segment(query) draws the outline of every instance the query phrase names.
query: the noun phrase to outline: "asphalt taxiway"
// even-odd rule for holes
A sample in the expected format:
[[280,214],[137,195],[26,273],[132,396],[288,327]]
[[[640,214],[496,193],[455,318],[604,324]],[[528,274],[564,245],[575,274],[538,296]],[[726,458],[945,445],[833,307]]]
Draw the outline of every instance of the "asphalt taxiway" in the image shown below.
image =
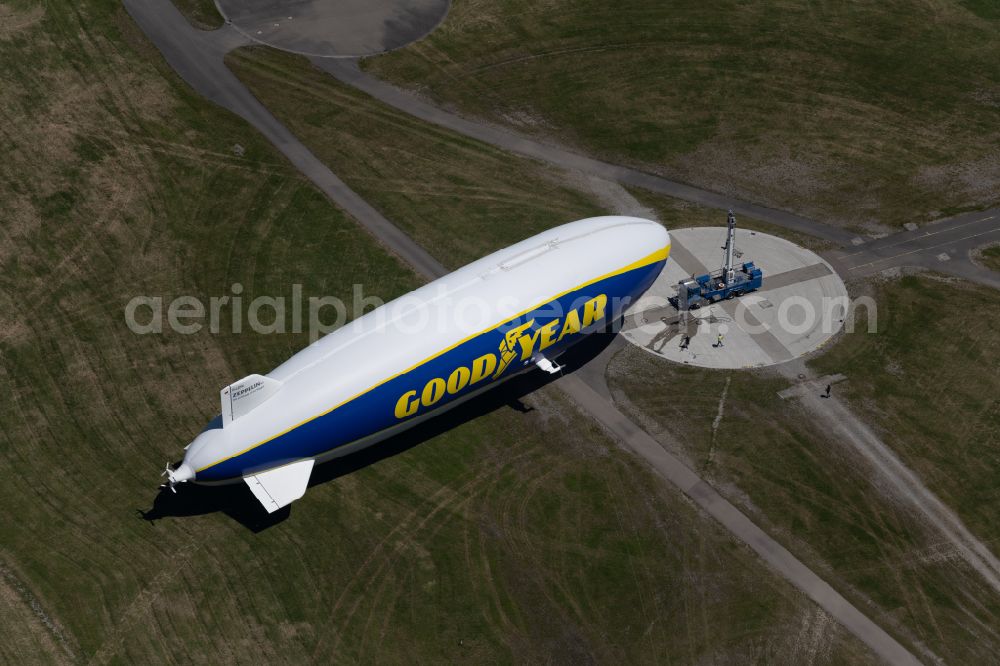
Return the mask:
[[971,212],[940,220],[909,230],[865,242],[855,242],[847,248],[827,253],[826,257],[842,276],[847,279],[871,276],[896,267],[922,268],[960,277],[988,286],[1000,289],[1000,274],[972,263],[970,255],[975,248],[1000,241],[1000,207],[988,210]]

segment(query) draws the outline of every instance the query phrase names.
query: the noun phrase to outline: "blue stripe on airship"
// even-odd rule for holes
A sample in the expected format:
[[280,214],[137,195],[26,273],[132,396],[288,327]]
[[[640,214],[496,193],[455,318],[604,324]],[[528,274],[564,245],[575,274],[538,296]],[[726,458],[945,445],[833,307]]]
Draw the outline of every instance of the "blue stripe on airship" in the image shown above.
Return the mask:
[[[524,322],[535,320],[530,330],[537,330],[603,293],[607,298],[606,321],[615,321],[630,303],[648,289],[659,274],[666,258],[611,276],[563,295],[527,313],[485,332],[378,386],[327,413],[301,424],[293,429],[244,452],[197,471],[197,480],[209,482],[236,478],[292,460],[316,457],[402,423],[394,411],[401,396],[411,390],[419,391],[433,378],[446,377],[458,366],[468,366],[483,354],[496,353],[507,330]],[[410,419],[441,408],[451,402],[496,380],[489,377],[480,383],[444,397],[430,407],[419,407]],[[545,351],[547,356],[554,356],[584,337],[585,333],[571,334]],[[518,358],[497,380],[526,367]]]

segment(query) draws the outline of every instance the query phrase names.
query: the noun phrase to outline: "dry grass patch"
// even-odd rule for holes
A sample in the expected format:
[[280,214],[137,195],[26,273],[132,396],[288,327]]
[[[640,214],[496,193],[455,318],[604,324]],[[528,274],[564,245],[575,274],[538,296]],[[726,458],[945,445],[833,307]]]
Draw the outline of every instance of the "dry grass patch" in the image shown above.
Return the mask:
[[10,3],[0,3],[0,40],[7,40],[26,32],[41,20],[45,14],[45,7],[36,5],[22,8]]

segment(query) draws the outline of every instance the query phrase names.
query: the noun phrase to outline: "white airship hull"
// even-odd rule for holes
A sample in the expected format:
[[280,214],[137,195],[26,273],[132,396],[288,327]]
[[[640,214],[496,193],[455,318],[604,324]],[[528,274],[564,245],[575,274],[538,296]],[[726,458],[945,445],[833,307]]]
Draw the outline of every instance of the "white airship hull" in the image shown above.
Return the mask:
[[[223,426],[206,429],[187,449],[184,462],[171,478],[209,484],[247,479],[252,488],[266,485],[268,472],[305,460],[325,460],[370,446],[462,402],[521,371],[538,366],[553,372],[556,355],[616,318],[650,286],[662,269],[669,253],[669,235],[660,224],[636,218],[603,216],[563,225],[481,259],[353,321],[303,350],[266,376],[253,375],[222,390]],[[304,492],[305,482],[286,492],[287,496]]]

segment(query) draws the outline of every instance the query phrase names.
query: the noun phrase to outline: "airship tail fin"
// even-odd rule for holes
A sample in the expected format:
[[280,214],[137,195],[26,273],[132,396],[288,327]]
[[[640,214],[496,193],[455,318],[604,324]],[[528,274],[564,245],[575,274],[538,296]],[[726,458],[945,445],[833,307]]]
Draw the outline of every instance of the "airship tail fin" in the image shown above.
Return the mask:
[[224,428],[237,419],[253,410],[276,393],[282,387],[282,382],[262,375],[252,374],[222,389],[220,393],[221,411]]
[[270,514],[302,497],[305,493],[314,463],[314,459],[307,459],[243,478],[255,496]]

